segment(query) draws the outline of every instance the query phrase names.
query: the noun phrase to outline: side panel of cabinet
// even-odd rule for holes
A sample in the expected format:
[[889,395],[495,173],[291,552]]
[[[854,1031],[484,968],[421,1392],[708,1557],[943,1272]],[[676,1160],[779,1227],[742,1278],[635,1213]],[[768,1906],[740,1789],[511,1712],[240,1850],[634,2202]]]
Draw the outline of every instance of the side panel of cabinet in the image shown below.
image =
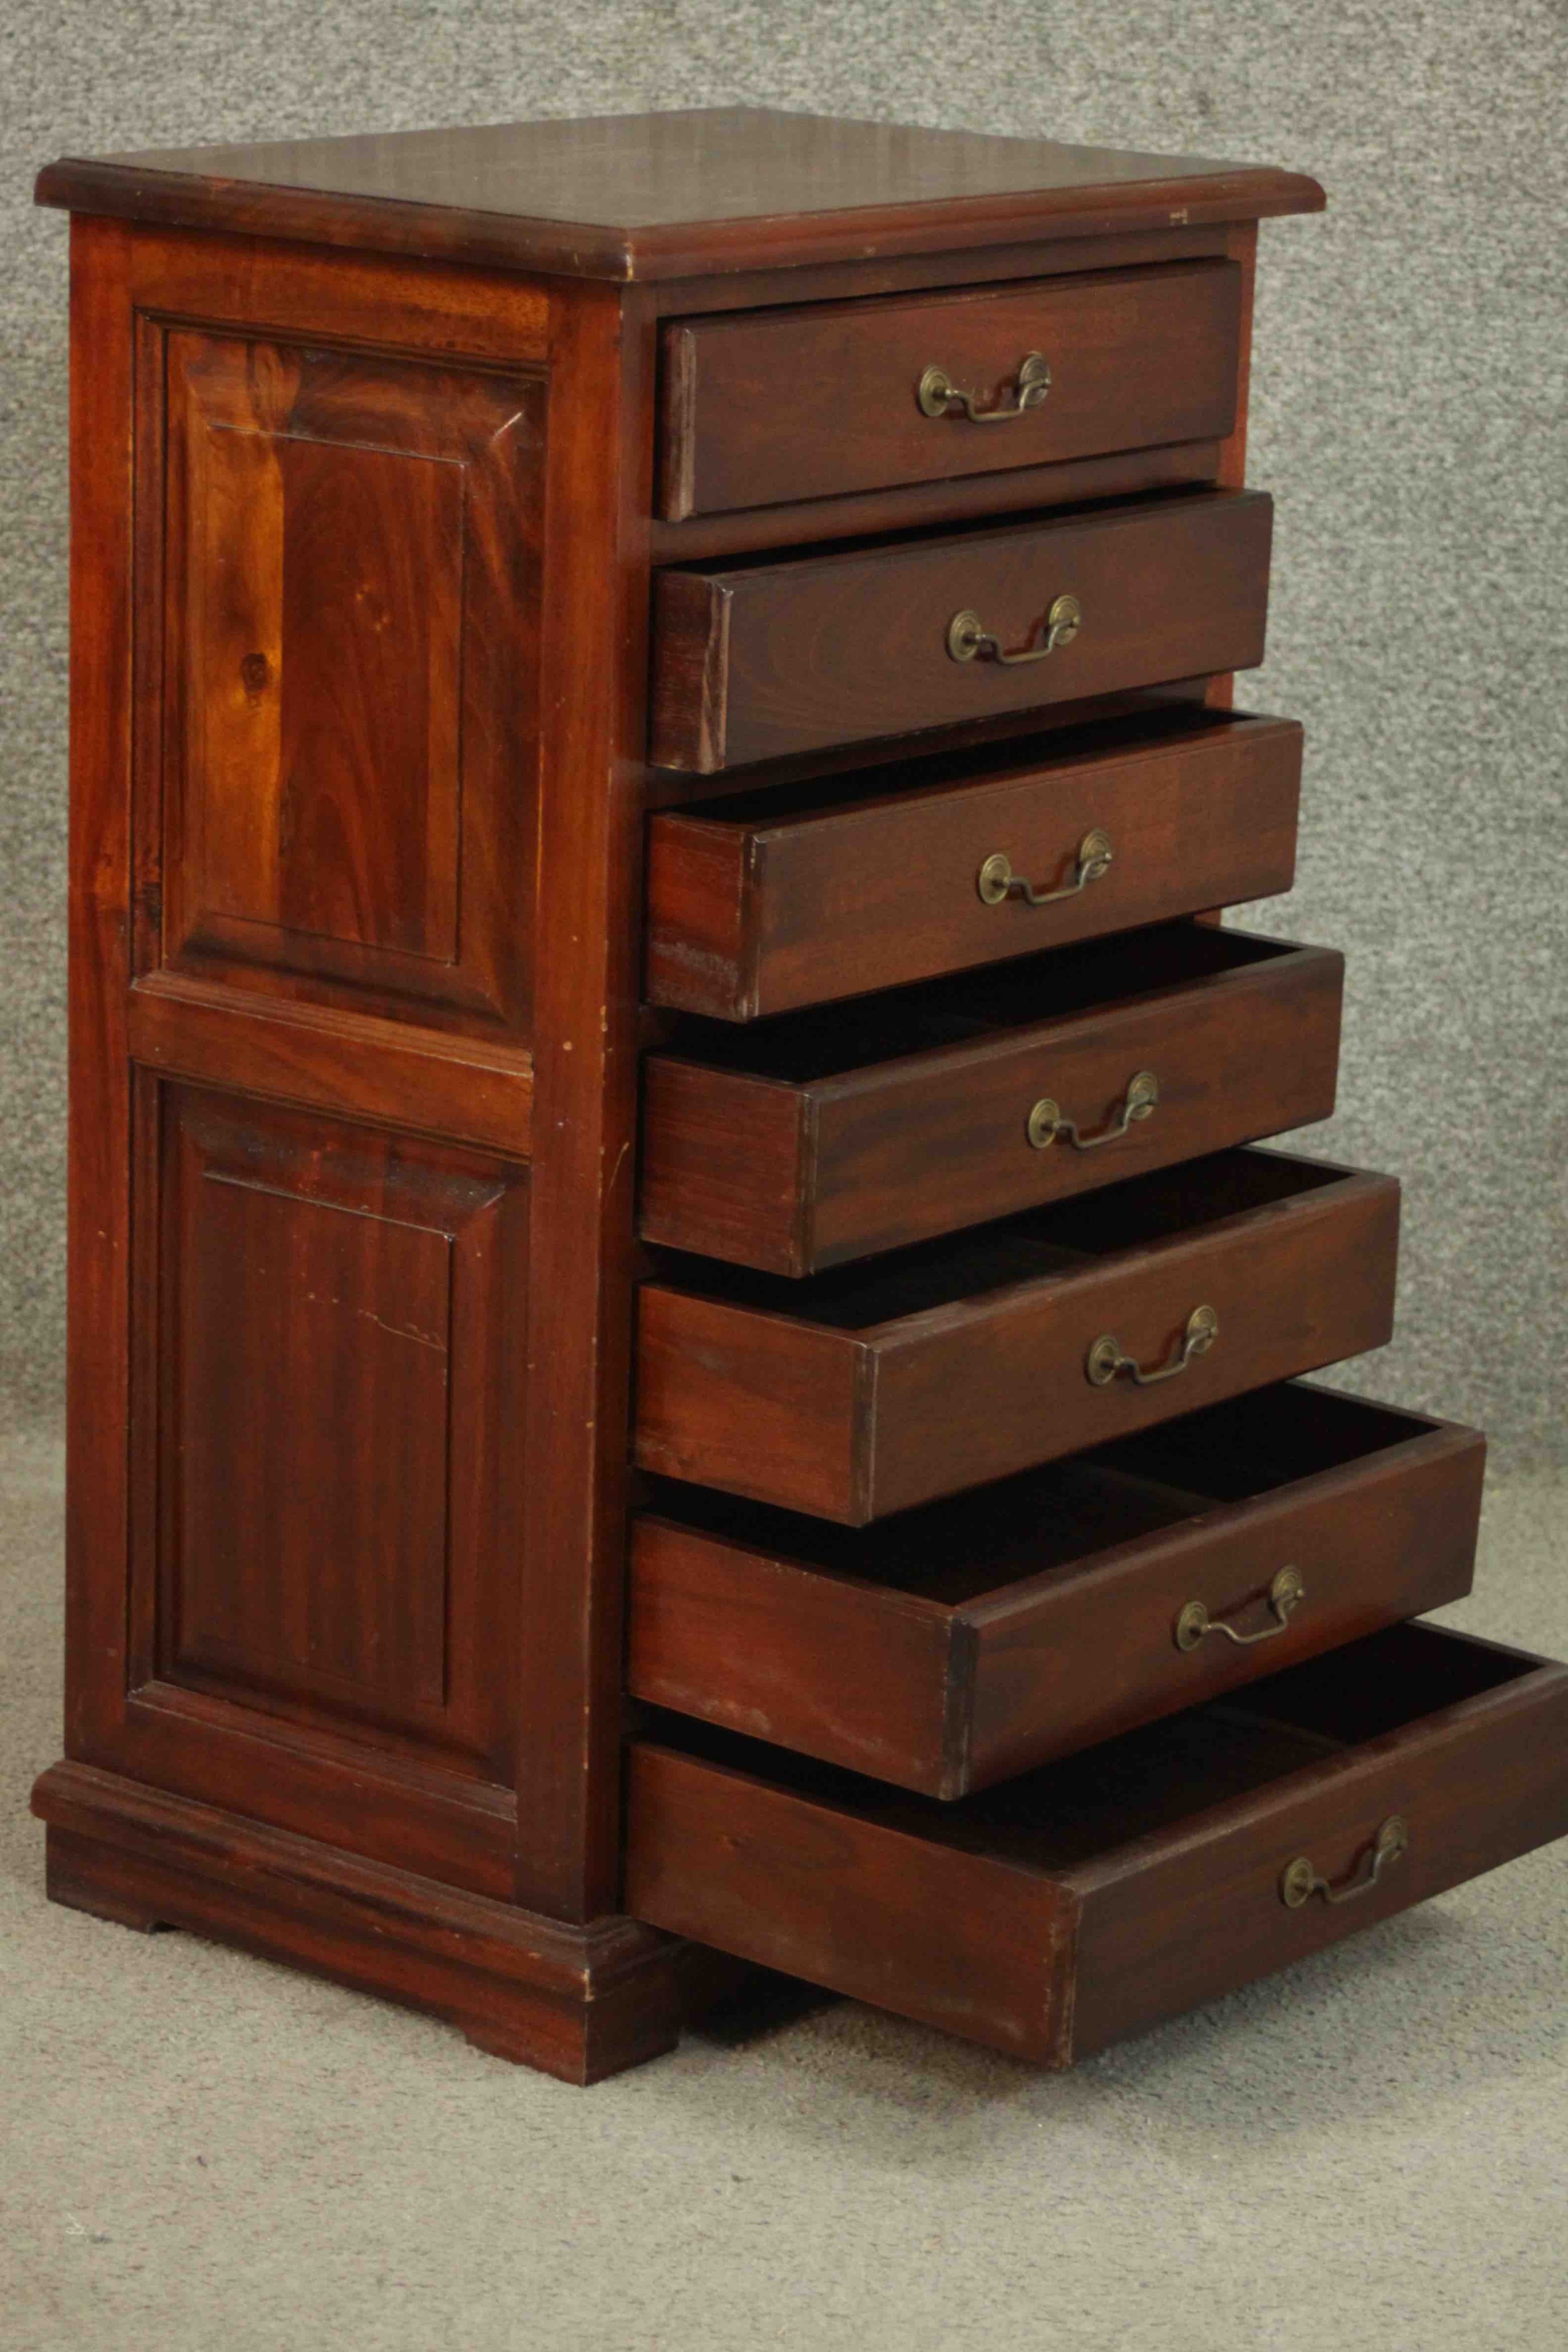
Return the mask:
[[[72,227],[71,1254],[66,1748],[74,1761],[367,1860],[508,1901],[515,1892],[529,1292],[537,1195],[525,1153],[540,748],[538,638],[545,500],[551,298],[528,282],[80,219]],[[464,1028],[484,1032],[481,1079],[505,1082],[504,1115],[463,1116]]]

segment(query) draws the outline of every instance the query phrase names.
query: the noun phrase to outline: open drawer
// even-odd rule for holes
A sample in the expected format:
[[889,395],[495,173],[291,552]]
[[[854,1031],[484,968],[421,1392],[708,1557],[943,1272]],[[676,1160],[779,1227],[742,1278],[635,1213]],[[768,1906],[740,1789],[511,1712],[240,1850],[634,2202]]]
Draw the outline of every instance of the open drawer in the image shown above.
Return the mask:
[[1012,744],[899,762],[658,812],[648,820],[646,989],[652,1003],[731,1021],[747,1021],[1286,891],[1293,878],[1302,733],[1298,722],[1257,715],[1173,708]]
[[687,1020],[668,1046],[646,1055],[638,1223],[645,1241],[797,1276],[1316,1121],[1334,1107],[1344,961],[1339,952],[1190,922],[1175,922],[751,1025]]
[[978,530],[941,530],[763,559],[737,555],[654,572],[649,758],[655,766],[704,774],[878,738],[896,738],[1252,667],[1264,658],[1272,502],[1254,490],[1175,492],[1026,518]]
[[795,1283],[688,1258],[667,1258],[637,1294],[635,1450],[639,1467],[853,1526],[1015,1473],[1384,1344],[1392,1327],[1399,1196],[1394,1179],[1255,1149],[1221,1154],[860,1267]]
[[670,1483],[637,1519],[631,1550],[628,1687],[637,1697],[950,1801],[1458,1598],[1470,1589],[1486,1446],[1480,1434],[1301,1383],[1269,1388],[1041,1470],[856,1531]]
[[1568,1668],[1427,1625],[1399,1625],[1215,1702],[946,1806],[722,1732],[669,1718],[631,1748],[626,1909],[648,1923],[1037,2062],[1060,2067],[1506,1862],[1568,1830]]

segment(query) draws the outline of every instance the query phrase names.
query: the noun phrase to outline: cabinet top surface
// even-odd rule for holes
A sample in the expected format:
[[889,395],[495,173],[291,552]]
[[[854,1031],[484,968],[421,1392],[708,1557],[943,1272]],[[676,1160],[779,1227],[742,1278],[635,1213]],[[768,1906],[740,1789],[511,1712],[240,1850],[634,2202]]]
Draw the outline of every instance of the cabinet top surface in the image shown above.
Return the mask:
[[37,200],[85,212],[403,254],[613,279],[649,279],[1318,210],[1324,195],[1311,178],[1271,167],[742,108],[515,123],[63,159],[44,169]]

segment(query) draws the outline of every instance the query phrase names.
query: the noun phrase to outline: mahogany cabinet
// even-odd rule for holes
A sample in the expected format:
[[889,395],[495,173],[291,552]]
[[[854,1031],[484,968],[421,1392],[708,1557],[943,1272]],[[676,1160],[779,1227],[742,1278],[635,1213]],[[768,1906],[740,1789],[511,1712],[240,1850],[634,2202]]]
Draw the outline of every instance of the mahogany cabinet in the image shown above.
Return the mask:
[[1216,926],[1217,908],[1289,887],[1295,856],[1300,729],[1230,710],[1230,675],[1263,655],[1272,508],[1243,467],[1258,222],[1322,204],[1313,181],[1278,170],[739,110],[58,162],[38,194],[73,213],[70,1379],[66,1756],[37,1784],[53,1897],[120,1922],[208,1933],[437,2013],[486,2049],[586,2082],[657,2053],[737,1965],[762,1962],[1053,2064],[1278,1966],[1568,1829],[1565,1670],[1409,1622],[1469,1587],[1483,1442],[1300,1378],[1388,1337],[1399,1217],[1394,1181],[1258,1147],[1333,1106],[1342,960]]

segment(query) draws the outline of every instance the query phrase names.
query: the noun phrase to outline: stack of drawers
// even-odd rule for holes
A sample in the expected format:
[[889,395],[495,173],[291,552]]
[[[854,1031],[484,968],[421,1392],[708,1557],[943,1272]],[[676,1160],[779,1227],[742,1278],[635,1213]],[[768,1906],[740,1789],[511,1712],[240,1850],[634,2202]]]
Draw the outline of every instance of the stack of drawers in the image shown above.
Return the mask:
[[[649,1706],[631,1751],[626,1907],[646,1921],[1041,2062],[1060,2064],[1484,1869],[1561,1824],[1546,1725],[1568,1721],[1560,1675],[1512,1653],[1406,1621],[1469,1590],[1485,1449],[1479,1434],[1303,1383],[1298,1376],[1382,1344],[1392,1328],[1399,1194],[1392,1179],[1258,1147],[1333,1109],[1342,988],[1340,955],[1216,927],[1212,909],[1289,887],[1297,835],[1300,728],[1232,711],[1200,683],[1262,658],[1271,502],[1251,489],[1168,486],[1100,502],[995,514],[995,472],[1226,437],[1236,425],[1240,270],[1214,259],[966,291],[677,321],[664,332],[660,485],[667,521],[709,518],[709,554],[655,575],[650,761],[706,785],[667,778],[648,828],[639,1227],[647,1253],[637,1312],[629,1690]],[[944,527],[816,543],[809,504],[942,478],[952,503]],[[764,508],[773,545],[725,544],[724,510]],[[944,748],[889,756],[888,740],[938,727]],[[780,412],[776,386],[816,383],[828,397]]]
[[1568,1671],[1410,1622],[1469,1585],[1483,1454],[1474,1434],[1301,1381],[1389,1335],[1399,1198],[1393,1181],[1267,1148],[1334,1105],[1342,959],[1220,926],[1215,912],[1290,885],[1301,730],[1231,709],[1231,676],[1263,658],[1272,509],[1244,476],[1257,223],[1322,202],[1314,182],[1269,168],[735,109],[59,161],[38,185],[72,220],[72,1184],[66,1754],[36,1786],[54,1898],[117,1921],[207,1933],[455,2020],[484,2049],[588,2082],[669,2049],[696,1993],[751,1960],[1057,2064],[1514,1855],[1568,1827]]

